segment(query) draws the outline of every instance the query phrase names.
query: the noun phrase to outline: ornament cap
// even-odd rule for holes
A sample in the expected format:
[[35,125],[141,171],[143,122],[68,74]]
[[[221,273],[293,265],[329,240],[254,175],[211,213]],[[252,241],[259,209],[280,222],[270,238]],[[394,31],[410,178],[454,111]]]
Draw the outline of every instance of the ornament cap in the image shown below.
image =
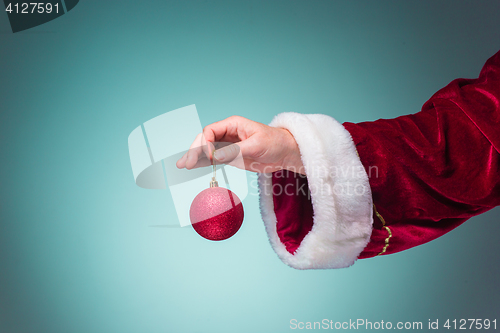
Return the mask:
[[211,189],[213,187],[218,187],[218,183],[215,179],[215,177],[212,177],[212,180],[210,181],[210,185]]

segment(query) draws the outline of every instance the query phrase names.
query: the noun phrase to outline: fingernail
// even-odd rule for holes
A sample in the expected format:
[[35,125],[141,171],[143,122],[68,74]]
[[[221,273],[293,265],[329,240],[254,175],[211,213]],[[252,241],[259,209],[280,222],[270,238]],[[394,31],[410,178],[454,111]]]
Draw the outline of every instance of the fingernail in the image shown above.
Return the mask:
[[224,160],[226,156],[225,157],[225,152],[222,150],[218,150],[214,152],[214,156],[218,161],[222,161]]

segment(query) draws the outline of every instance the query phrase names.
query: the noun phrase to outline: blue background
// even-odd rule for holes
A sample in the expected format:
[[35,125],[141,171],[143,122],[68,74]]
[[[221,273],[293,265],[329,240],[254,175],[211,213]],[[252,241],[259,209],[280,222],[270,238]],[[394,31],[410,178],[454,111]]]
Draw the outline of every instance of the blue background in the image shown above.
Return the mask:
[[281,263],[269,245],[258,208],[258,196],[254,187],[244,203],[246,215],[241,231],[228,241],[215,243],[204,240],[190,228],[154,228],[150,225],[178,223],[169,191],[144,190],[134,185],[126,139],[134,128],[157,115],[195,103],[203,125],[237,114],[267,124],[279,112],[324,113],[343,121],[356,122],[416,113],[433,93],[457,77],[476,77],[485,61],[500,49],[499,1],[110,1],[83,0],[69,13],[44,25],[13,35],[6,14],[0,14],[0,332],[289,332],[291,318],[301,321],[365,319],[373,321],[417,321],[440,320],[440,327],[447,318],[486,318],[499,320],[500,229],[498,208],[471,220],[438,240],[397,254],[362,260],[346,270],[297,271]]

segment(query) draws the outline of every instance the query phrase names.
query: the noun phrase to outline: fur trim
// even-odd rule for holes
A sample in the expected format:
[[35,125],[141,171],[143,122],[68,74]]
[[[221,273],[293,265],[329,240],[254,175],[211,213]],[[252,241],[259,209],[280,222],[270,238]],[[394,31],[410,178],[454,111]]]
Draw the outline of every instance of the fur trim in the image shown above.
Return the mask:
[[269,126],[285,128],[294,136],[300,150],[307,177],[314,212],[312,229],[304,238],[294,254],[288,252],[278,236],[276,228],[277,219],[274,209],[271,174],[259,174],[260,206],[261,212],[272,247],[283,262],[296,269],[311,269],[340,268],[351,266],[369,242],[372,229],[373,213],[372,196],[367,174],[359,158],[353,141],[350,134],[341,124],[331,117],[319,114],[281,113],[274,118]]

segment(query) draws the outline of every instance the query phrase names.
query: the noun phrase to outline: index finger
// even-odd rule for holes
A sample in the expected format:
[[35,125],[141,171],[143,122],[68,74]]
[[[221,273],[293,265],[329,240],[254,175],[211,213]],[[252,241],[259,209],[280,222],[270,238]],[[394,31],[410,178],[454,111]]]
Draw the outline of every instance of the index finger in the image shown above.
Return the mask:
[[207,142],[229,142],[233,143],[238,142],[243,140],[247,137],[245,129],[241,122],[246,118],[236,116],[232,116],[225,119],[211,124],[207,126],[203,129],[203,133],[204,137]]

